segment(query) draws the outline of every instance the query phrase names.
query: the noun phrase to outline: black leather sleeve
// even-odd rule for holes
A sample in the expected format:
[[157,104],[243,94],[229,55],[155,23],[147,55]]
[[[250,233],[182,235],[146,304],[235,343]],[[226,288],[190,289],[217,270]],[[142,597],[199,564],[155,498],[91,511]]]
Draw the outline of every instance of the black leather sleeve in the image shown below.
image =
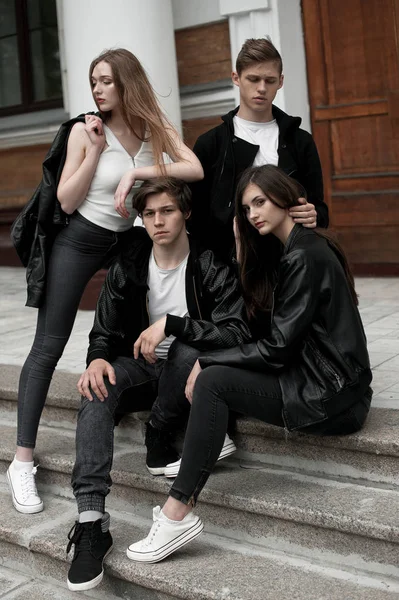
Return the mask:
[[216,259],[211,251],[207,250],[198,258],[202,277],[202,292],[204,297],[200,303],[205,304],[208,308],[207,318],[198,320],[187,317],[179,317],[168,315],[165,330],[166,335],[175,335],[179,340],[199,349],[231,348],[251,339],[250,332],[246,320],[246,314],[244,304],[240,294],[237,279],[230,268]]
[[271,334],[268,338],[222,351],[211,352],[202,354],[199,359],[202,368],[213,365],[223,365],[257,371],[271,370],[276,371],[283,369],[298,352],[313,320],[318,303],[320,283],[312,262],[303,250],[297,250],[282,259],[280,275],[281,286],[278,292],[272,320]]
[[109,270],[107,276],[100,293],[96,308],[93,327],[89,335],[89,345],[87,357],[87,366],[94,360],[100,358],[112,363],[118,353],[117,349],[120,345],[124,337],[123,316],[124,290],[127,280],[124,270],[119,262],[115,262]]

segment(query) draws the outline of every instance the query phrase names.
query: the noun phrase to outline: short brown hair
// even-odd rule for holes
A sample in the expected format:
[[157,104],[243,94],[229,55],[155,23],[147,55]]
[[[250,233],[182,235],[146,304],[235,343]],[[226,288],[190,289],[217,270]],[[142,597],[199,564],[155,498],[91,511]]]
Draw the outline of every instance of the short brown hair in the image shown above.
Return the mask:
[[146,207],[147,199],[150,195],[156,194],[165,193],[171,198],[175,200],[180,211],[185,214],[191,211],[192,197],[190,187],[183,181],[173,177],[161,177],[154,179],[150,179],[143,182],[133,200],[133,208],[137,210],[140,215],[142,214]]
[[251,64],[261,62],[275,62],[281,76],[283,68],[282,57],[271,41],[269,37],[265,38],[260,38],[256,39],[252,38],[246,40],[241,49],[237,57],[236,64],[236,71],[240,76],[242,71],[250,66]]

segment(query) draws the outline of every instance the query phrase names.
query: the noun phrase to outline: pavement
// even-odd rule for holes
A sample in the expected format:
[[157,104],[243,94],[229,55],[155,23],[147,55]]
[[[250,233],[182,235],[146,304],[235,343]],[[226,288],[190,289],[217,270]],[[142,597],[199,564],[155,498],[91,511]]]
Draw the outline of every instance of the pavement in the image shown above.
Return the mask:
[[[374,390],[373,407],[399,408],[399,278],[356,278],[356,289],[359,295],[360,311],[365,327],[374,379],[372,386]],[[34,336],[38,310],[25,307],[26,293],[25,269],[16,267],[0,267],[0,364],[16,365],[22,366],[30,349]],[[88,335],[92,325],[94,315],[93,311],[78,311],[72,334],[57,368],[59,370],[79,374],[84,370],[88,339]]]

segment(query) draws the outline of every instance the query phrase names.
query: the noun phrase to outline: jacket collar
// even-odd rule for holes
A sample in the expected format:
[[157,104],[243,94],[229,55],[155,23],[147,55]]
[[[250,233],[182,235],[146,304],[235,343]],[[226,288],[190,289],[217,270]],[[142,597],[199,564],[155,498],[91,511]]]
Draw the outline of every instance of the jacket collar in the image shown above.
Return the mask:
[[288,237],[285,245],[283,255],[285,255],[291,251],[295,246],[298,241],[304,237],[310,235],[314,235],[314,231],[310,229],[304,227],[300,224],[296,223],[290,233]]
[[[285,134],[290,130],[299,128],[301,124],[302,120],[300,117],[294,117],[289,115],[273,104],[272,109],[273,117],[275,118],[279,128],[280,136],[284,137]],[[238,105],[237,107],[222,117],[222,119],[226,124],[231,131],[234,132],[234,127],[233,120],[234,116],[238,113],[239,107]]]
[[[151,240],[147,233],[143,227],[133,227],[130,236],[124,240],[123,249],[121,253],[120,258],[129,280],[135,285],[147,288],[148,270],[149,261],[153,245]],[[190,252],[188,260],[188,269],[191,271],[201,251],[198,243],[189,236],[189,240]]]

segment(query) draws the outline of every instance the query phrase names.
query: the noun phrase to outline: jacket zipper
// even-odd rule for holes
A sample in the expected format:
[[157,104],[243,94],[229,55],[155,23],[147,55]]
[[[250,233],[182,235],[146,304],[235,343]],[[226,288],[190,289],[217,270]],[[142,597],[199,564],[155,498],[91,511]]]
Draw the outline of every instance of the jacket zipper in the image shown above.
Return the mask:
[[274,312],[275,304],[275,292],[278,286],[278,284],[276,284],[273,289],[272,296],[272,305],[271,310],[270,321],[271,327],[272,325]]
[[195,281],[195,277],[194,275],[192,276],[193,282],[193,286],[195,298],[199,315],[201,320],[202,320],[202,316],[198,300]]
[[150,326],[150,316],[148,302],[148,292],[146,292],[146,308],[148,319],[148,323]]
[[323,356],[318,349],[314,346],[313,342],[308,342],[310,347],[315,355],[319,358],[320,361],[323,365],[327,372],[335,378],[340,388],[342,388],[341,379],[337,372],[334,371],[334,370],[328,362]]

